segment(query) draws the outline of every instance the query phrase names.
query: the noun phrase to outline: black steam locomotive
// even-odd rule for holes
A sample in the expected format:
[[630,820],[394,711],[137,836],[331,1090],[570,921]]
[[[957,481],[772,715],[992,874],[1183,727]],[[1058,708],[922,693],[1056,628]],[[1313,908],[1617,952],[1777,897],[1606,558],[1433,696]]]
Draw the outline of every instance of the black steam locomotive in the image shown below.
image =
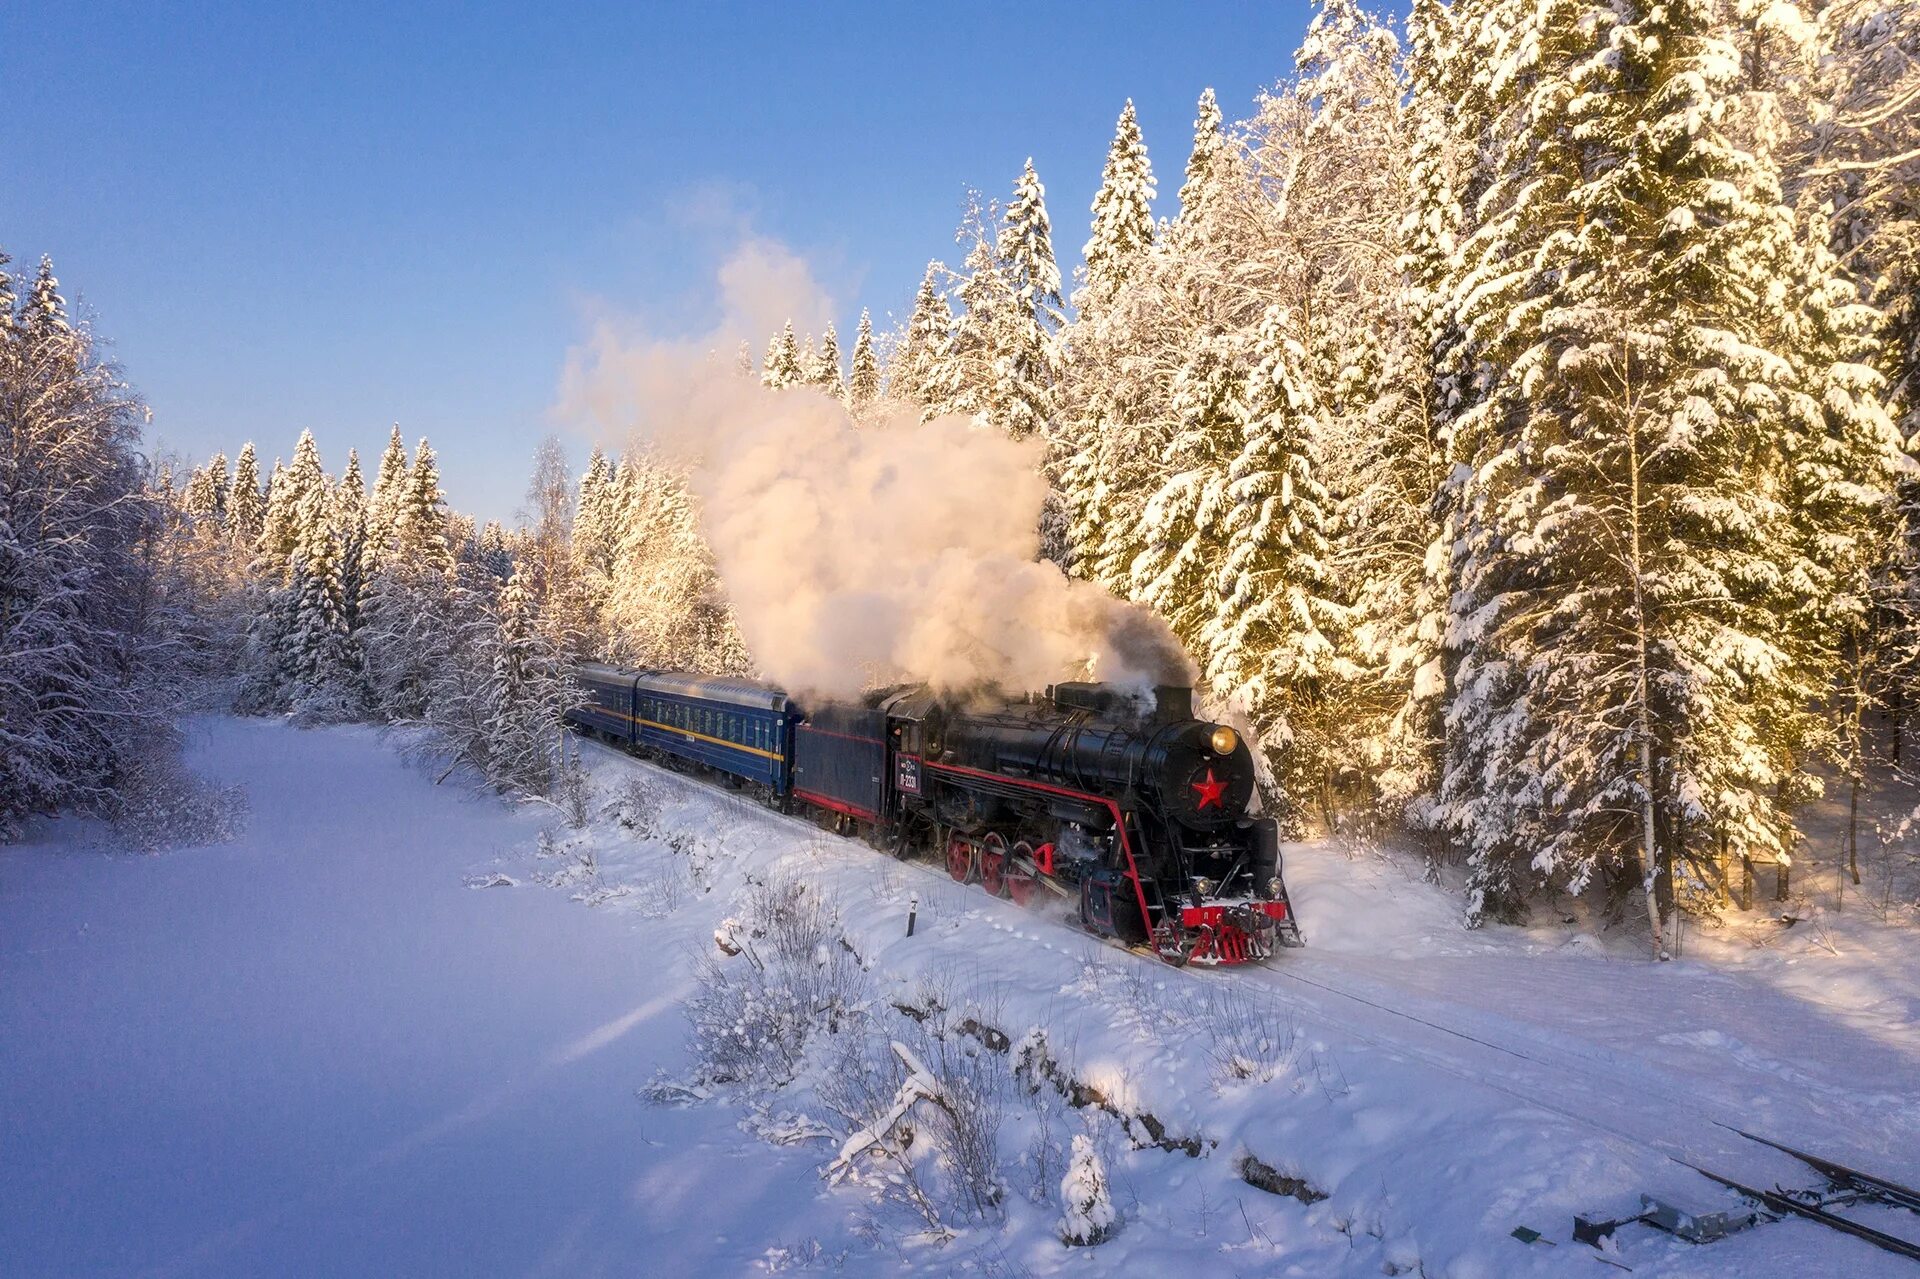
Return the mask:
[[1189,689],[1160,688],[1150,702],[1107,685],[1057,684],[1042,698],[950,701],[916,685],[874,694],[863,703],[798,707],[780,690],[744,681],[586,665],[573,672],[584,696],[569,722],[627,747],[714,772],[759,790],[782,809],[804,806],[899,856],[922,849],[943,857],[952,877],[1025,905],[1042,892],[1075,901],[1082,926],[1181,964],[1228,965],[1260,960],[1302,939],[1282,879],[1276,825],[1247,811],[1255,789],[1252,757],[1234,729],[1193,719]]

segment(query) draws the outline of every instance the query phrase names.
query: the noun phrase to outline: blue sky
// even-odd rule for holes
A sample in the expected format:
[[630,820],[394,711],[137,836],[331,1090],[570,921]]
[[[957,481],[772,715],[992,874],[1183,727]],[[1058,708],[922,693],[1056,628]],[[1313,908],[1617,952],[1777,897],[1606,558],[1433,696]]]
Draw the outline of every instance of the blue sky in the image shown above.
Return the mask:
[[746,228],[806,256],[849,333],[861,307],[902,312],[929,256],[947,257],[967,186],[1003,195],[1030,154],[1046,186],[1063,270],[1076,261],[1106,145],[1122,101],[1134,98],[1169,212],[1199,90],[1211,83],[1232,118],[1285,72],[1311,11],[1305,0],[1244,4],[425,5],[9,2],[0,13],[0,82],[8,85],[8,122],[0,132],[0,245],[20,262],[51,252],[68,297],[85,305],[155,413],[151,437],[195,458],[253,437],[269,459],[311,426],[334,470],[351,444],[375,456],[390,423],[434,440],[451,500],[485,517],[512,516],[566,356],[596,313],[615,310],[663,336],[707,330],[713,269]]

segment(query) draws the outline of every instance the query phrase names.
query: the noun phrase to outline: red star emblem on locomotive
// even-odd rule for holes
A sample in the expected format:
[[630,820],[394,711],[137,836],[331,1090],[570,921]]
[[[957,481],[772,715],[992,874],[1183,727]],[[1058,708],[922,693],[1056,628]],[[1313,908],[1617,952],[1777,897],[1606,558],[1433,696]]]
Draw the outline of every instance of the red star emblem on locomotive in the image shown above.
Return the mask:
[[1197,780],[1191,783],[1192,787],[1197,794],[1196,810],[1202,810],[1212,806],[1223,806],[1223,795],[1228,783],[1215,778],[1213,770],[1209,767],[1204,780]]

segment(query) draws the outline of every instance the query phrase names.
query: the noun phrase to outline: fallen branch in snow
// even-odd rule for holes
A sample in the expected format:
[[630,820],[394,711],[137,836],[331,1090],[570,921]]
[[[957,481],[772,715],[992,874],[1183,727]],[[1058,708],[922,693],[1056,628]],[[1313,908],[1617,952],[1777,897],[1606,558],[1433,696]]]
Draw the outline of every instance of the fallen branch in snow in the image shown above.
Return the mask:
[[1044,1032],[1037,1027],[1023,1039],[1015,1053],[1014,1075],[1033,1091],[1044,1084],[1050,1086],[1074,1108],[1095,1107],[1119,1120],[1135,1149],[1153,1147],[1169,1152],[1179,1152],[1194,1158],[1200,1157],[1216,1142],[1199,1136],[1181,1137],[1170,1136],[1163,1122],[1150,1112],[1126,1110],[1113,1101],[1104,1091],[1071,1075],[1052,1057]]
[[930,1101],[951,1112],[951,1107],[931,1073],[913,1052],[896,1039],[889,1044],[908,1071],[907,1078],[902,1082],[890,1107],[881,1117],[850,1135],[826,1171],[827,1178],[837,1181],[852,1171],[852,1160],[877,1146],[883,1146],[887,1138],[919,1101]]

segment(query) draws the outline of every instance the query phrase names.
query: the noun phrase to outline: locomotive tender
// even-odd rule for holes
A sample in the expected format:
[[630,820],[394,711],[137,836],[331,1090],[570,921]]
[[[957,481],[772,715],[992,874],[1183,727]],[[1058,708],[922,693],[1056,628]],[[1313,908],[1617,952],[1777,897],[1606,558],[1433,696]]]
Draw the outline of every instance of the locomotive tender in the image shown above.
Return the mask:
[[857,702],[798,706],[780,689],[745,680],[584,664],[572,672],[583,698],[566,716],[570,724],[627,748],[716,774],[787,811],[808,808],[898,856],[920,848],[943,857],[951,877],[1024,905],[1043,892],[1076,901],[1081,926],[1179,964],[1228,965],[1257,961],[1303,941],[1282,879],[1277,828],[1272,819],[1249,815],[1255,773],[1249,749],[1233,729],[1193,719],[1189,689],[1158,688],[1151,706],[1113,686],[1085,683],[1056,684],[1041,698],[944,699],[921,685],[885,690]]

